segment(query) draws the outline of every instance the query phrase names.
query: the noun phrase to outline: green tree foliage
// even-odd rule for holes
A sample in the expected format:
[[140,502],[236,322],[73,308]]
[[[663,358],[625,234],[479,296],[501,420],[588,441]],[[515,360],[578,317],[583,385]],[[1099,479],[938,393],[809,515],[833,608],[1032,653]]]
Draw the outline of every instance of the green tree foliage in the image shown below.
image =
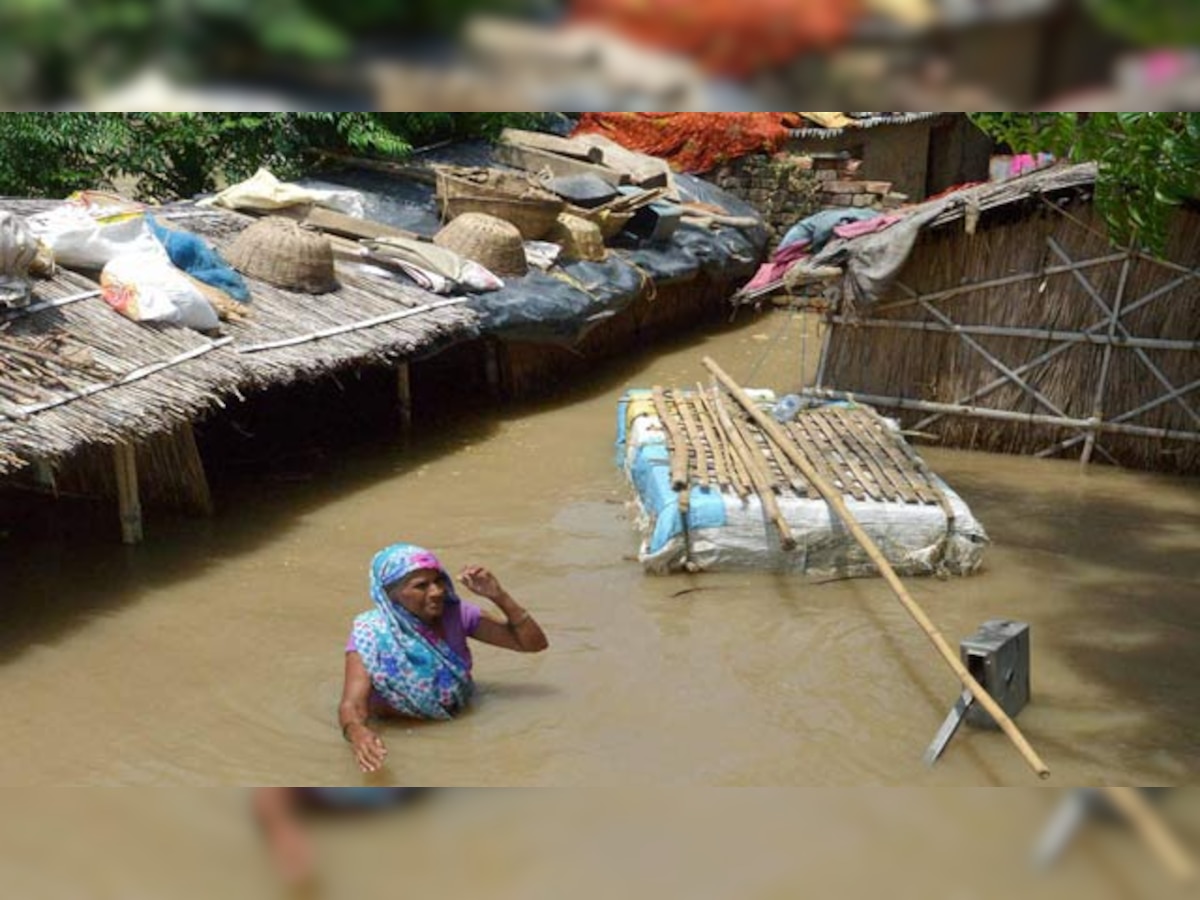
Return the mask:
[[346,62],[351,58],[356,38],[415,40],[434,34],[450,34],[471,14],[483,11],[516,11],[532,6],[530,0],[270,0],[7,0],[0,2],[0,98],[29,105],[58,102],[128,77],[153,62],[166,65],[177,76],[253,77],[278,64]]
[[1200,197],[1200,113],[1171,112],[1167,113],[1127,113],[973,113],[972,120],[989,135],[1018,152],[1046,151],[1075,162],[1094,161],[1098,164],[1096,206],[1108,222],[1115,243],[1140,245],[1160,254],[1164,247],[1173,210],[1183,202]]
[[265,165],[282,178],[296,177],[321,162],[317,149],[399,159],[416,146],[443,139],[494,136],[506,126],[534,127],[541,117],[535,114],[381,113],[265,113],[16,113],[0,116],[0,194],[14,196],[62,196],[78,189],[110,186],[119,176],[136,176],[142,198],[163,200],[190,196],[213,189],[219,182],[240,180]]
[[1148,46],[1194,46],[1200,43],[1200,5],[1193,0],[1088,0],[1088,5],[1098,19],[1116,33],[1127,39]]

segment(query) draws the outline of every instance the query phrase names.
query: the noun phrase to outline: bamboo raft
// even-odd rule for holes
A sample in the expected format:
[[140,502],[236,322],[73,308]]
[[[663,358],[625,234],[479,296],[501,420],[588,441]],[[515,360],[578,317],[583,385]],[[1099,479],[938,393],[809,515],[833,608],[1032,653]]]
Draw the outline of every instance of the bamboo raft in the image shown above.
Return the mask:
[[722,387],[716,384],[688,389],[630,391],[622,411],[623,466],[637,496],[642,543],[638,560],[652,573],[745,568],[851,578],[874,573],[874,565],[827,516],[823,484],[864,517],[875,541],[885,548],[893,565],[906,574],[969,574],[979,567],[988,536],[961,498],[933,473],[891,422],[869,407],[837,404],[802,410],[786,423],[772,419],[773,393],[748,392],[754,407],[748,408]]
[[[731,491],[744,498],[758,490],[752,470],[758,469],[770,491],[776,495],[791,494],[802,499],[816,499],[818,492],[774,441],[769,439],[756,422],[725,401],[720,393],[697,386],[693,391],[655,389],[655,405],[666,435],[672,462],[672,485],[681,495],[692,485]],[[858,500],[912,504],[942,505],[946,502],[927,467],[882,416],[869,407],[826,406],[800,413],[793,421],[781,425],[793,446],[820,472],[844,494]]]

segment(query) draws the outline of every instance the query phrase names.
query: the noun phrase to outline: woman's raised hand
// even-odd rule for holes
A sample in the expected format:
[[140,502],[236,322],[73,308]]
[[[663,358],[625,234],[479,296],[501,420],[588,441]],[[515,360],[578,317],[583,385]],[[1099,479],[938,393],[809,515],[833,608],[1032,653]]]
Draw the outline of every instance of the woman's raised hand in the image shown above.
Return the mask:
[[504,594],[504,590],[495,575],[488,569],[482,566],[469,566],[460,573],[459,579],[462,584],[474,593],[478,595],[493,601]]
[[350,727],[348,734],[357,763],[364,773],[369,773],[377,771],[384,765],[388,752],[385,743],[381,737],[365,725],[356,725]]

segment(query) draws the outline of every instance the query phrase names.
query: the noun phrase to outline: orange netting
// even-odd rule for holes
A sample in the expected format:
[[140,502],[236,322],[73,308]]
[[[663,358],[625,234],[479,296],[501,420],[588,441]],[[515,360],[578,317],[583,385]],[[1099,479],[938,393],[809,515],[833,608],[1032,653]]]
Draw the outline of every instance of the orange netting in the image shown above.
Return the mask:
[[797,112],[740,113],[666,113],[598,112],[583,114],[575,133],[599,133],[630,149],[667,159],[677,170],[693,173],[707,172],[722,162],[757,152],[776,152],[786,138],[788,129],[808,125]]
[[803,51],[840,44],[848,35],[860,12],[860,0],[572,0],[571,17],[577,21],[601,22],[634,41],[690,56],[708,71],[742,78],[789,62]]

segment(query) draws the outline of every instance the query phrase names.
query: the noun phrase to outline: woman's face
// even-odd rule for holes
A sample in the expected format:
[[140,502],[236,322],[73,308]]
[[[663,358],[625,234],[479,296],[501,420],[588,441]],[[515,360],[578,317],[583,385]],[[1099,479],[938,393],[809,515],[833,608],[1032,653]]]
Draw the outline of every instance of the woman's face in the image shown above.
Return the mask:
[[432,624],[438,621],[443,613],[447,591],[446,579],[439,570],[427,568],[418,570],[411,573],[389,591],[391,598],[426,623]]

